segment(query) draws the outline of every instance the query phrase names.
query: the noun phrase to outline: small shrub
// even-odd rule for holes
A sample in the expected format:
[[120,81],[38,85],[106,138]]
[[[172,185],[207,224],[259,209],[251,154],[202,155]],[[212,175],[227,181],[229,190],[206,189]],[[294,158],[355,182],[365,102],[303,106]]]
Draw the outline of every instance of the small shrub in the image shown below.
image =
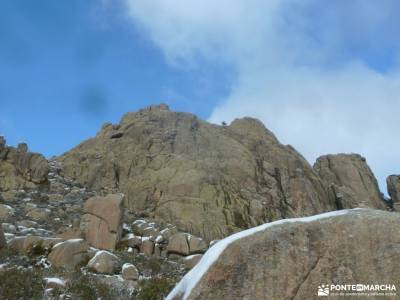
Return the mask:
[[150,257],[147,263],[148,268],[151,270],[153,274],[156,274],[160,272],[162,267],[161,264],[162,263],[158,258],[154,257]]
[[7,247],[6,248],[0,249],[0,261],[3,261],[11,257],[15,254],[13,250]]
[[27,269],[11,268],[0,272],[0,299],[42,299],[43,295],[42,276],[42,271],[39,269]]
[[91,258],[88,256],[87,256],[81,261],[83,262],[78,263],[75,267],[75,271],[78,272],[80,272],[81,268],[87,266],[87,265]]
[[111,288],[105,284],[101,283],[87,275],[84,275],[78,272],[73,276],[73,279],[69,283],[66,290],[67,293],[73,295],[73,299],[92,300],[100,299],[103,300],[109,300],[116,299],[116,294],[115,296]]
[[29,248],[29,255],[34,256],[39,256],[47,254],[47,249],[42,246],[42,244],[38,243],[40,244],[34,244],[30,250]]
[[144,300],[161,300],[165,298],[176,284],[165,278],[156,278],[158,277],[147,280],[141,280],[139,283],[139,291],[137,295],[137,299]]

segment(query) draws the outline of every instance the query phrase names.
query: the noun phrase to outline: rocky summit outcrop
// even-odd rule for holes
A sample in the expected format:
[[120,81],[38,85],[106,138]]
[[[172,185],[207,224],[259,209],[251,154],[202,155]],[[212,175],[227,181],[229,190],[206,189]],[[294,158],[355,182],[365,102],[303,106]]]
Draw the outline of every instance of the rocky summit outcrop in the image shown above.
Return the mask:
[[400,233],[397,229],[400,225],[400,214],[368,209],[354,209],[327,213],[311,217],[282,220],[267,224],[238,233],[218,242],[206,253],[202,259],[182,280],[169,295],[167,299],[246,299],[316,299],[318,287],[322,284],[326,285],[351,284],[380,284],[400,286],[400,263],[398,259],[400,252]]
[[92,189],[107,193],[121,191],[127,196],[125,203],[129,210],[141,216],[175,224],[182,230],[201,236],[207,240],[223,237],[234,232],[270,221],[287,217],[310,215],[330,210],[336,209],[335,203],[331,202],[321,181],[312,168],[302,156],[290,146],[282,145],[271,132],[267,130],[260,121],[250,118],[237,119],[228,126],[220,126],[208,123],[189,113],[171,112],[165,104],[147,108],[124,116],[119,124],[106,123],[97,135],[56,159],[62,163],[64,175]]
[[331,202],[335,202],[338,209],[348,208],[365,207],[380,209],[386,209],[386,205],[383,196],[380,191],[377,181],[375,177],[367,163],[365,158],[357,154],[338,154],[334,155],[327,155],[319,157],[314,165],[314,169],[323,181],[329,195]]
[[104,197],[96,196],[87,200],[84,207],[84,213],[80,222],[80,228],[89,244],[97,248],[114,250],[121,237],[122,231],[123,205],[123,194],[111,194]]
[[28,152],[28,146],[24,143],[20,143],[17,148],[8,146],[6,145],[6,141],[4,137],[0,136],[0,191],[6,191],[11,189],[28,188],[33,188],[39,185],[46,183],[49,170],[49,164],[42,154]]
[[391,175],[387,177],[387,187],[388,193],[391,198],[391,200],[395,209],[398,210],[400,209],[400,175]]

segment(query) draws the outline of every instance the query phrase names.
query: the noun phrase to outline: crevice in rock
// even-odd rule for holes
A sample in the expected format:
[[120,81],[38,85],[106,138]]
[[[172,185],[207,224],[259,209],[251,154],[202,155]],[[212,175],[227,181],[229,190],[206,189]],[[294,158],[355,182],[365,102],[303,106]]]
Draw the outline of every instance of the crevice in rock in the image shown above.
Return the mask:
[[321,258],[319,255],[315,262],[308,271],[303,277],[300,283],[294,290],[293,295],[290,299],[292,300],[296,299],[296,297],[303,284],[307,281],[311,274],[316,268],[317,267],[319,262]]

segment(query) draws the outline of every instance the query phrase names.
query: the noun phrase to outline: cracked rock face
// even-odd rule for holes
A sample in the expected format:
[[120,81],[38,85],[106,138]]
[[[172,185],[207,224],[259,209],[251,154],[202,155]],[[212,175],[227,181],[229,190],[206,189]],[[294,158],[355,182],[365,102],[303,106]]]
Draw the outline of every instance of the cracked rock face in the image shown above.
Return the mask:
[[29,152],[26,143],[19,144],[17,148],[6,146],[4,137],[0,137],[0,191],[6,191],[11,189],[28,188],[34,188],[39,185],[46,183],[49,170],[49,166],[48,162],[43,155],[36,153]]
[[107,249],[114,250],[121,237],[122,229],[123,207],[123,194],[111,194],[104,197],[96,196],[87,200],[84,207],[84,214],[82,217],[80,224],[80,228],[89,244],[98,249]]
[[322,179],[326,188],[329,193],[330,201],[336,203],[337,209],[362,207],[366,207],[380,209],[385,209],[387,208],[375,177],[367,163],[365,158],[357,154],[338,154],[334,155],[327,155],[319,157],[314,165],[314,169]]
[[226,236],[234,232],[270,221],[288,217],[310,215],[335,209],[335,204],[331,203],[321,181],[312,168],[300,154],[290,146],[282,145],[271,132],[266,129],[260,121],[250,118],[237,119],[228,126],[219,126],[208,123],[189,113],[171,112],[166,105],[155,106],[125,115],[119,124],[105,124],[97,136],[86,141],[57,159],[63,166],[63,174],[92,189],[110,192],[120,191],[126,195],[125,204],[130,211],[142,216],[177,225],[179,229],[204,238],[208,241]]
[[[363,209],[352,211],[344,215],[306,222],[299,222],[276,225],[235,241],[225,248],[216,260],[197,283],[187,299],[225,299],[229,294],[229,299],[316,299],[318,285],[324,284],[375,284],[380,283],[400,285],[400,263],[398,259],[400,252],[400,233],[398,229],[400,225],[400,214],[396,214],[377,210]],[[202,269],[200,260],[198,267],[192,270],[196,274]],[[173,300],[181,299],[182,294],[177,293]]]

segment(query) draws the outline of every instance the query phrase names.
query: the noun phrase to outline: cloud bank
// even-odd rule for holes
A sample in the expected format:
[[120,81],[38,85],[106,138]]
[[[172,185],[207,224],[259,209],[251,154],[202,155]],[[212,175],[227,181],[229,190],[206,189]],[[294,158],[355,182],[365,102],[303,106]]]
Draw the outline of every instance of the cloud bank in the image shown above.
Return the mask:
[[387,191],[384,182],[387,175],[400,172],[400,141],[399,137],[400,95],[400,69],[399,65],[400,41],[395,35],[400,26],[400,19],[395,15],[400,9],[399,1],[355,0],[351,1],[283,0],[234,0],[204,1],[164,0],[151,0],[145,1],[125,0],[129,15],[136,26],[162,50],[167,61],[174,67],[195,67],[199,63],[225,63],[231,65],[236,73],[236,79],[231,87],[230,95],[215,107],[209,120],[217,123],[248,115],[261,119],[283,142],[292,144],[312,163],[321,154],[344,152],[357,152],[367,157],[368,162],[378,177],[382,190]]

